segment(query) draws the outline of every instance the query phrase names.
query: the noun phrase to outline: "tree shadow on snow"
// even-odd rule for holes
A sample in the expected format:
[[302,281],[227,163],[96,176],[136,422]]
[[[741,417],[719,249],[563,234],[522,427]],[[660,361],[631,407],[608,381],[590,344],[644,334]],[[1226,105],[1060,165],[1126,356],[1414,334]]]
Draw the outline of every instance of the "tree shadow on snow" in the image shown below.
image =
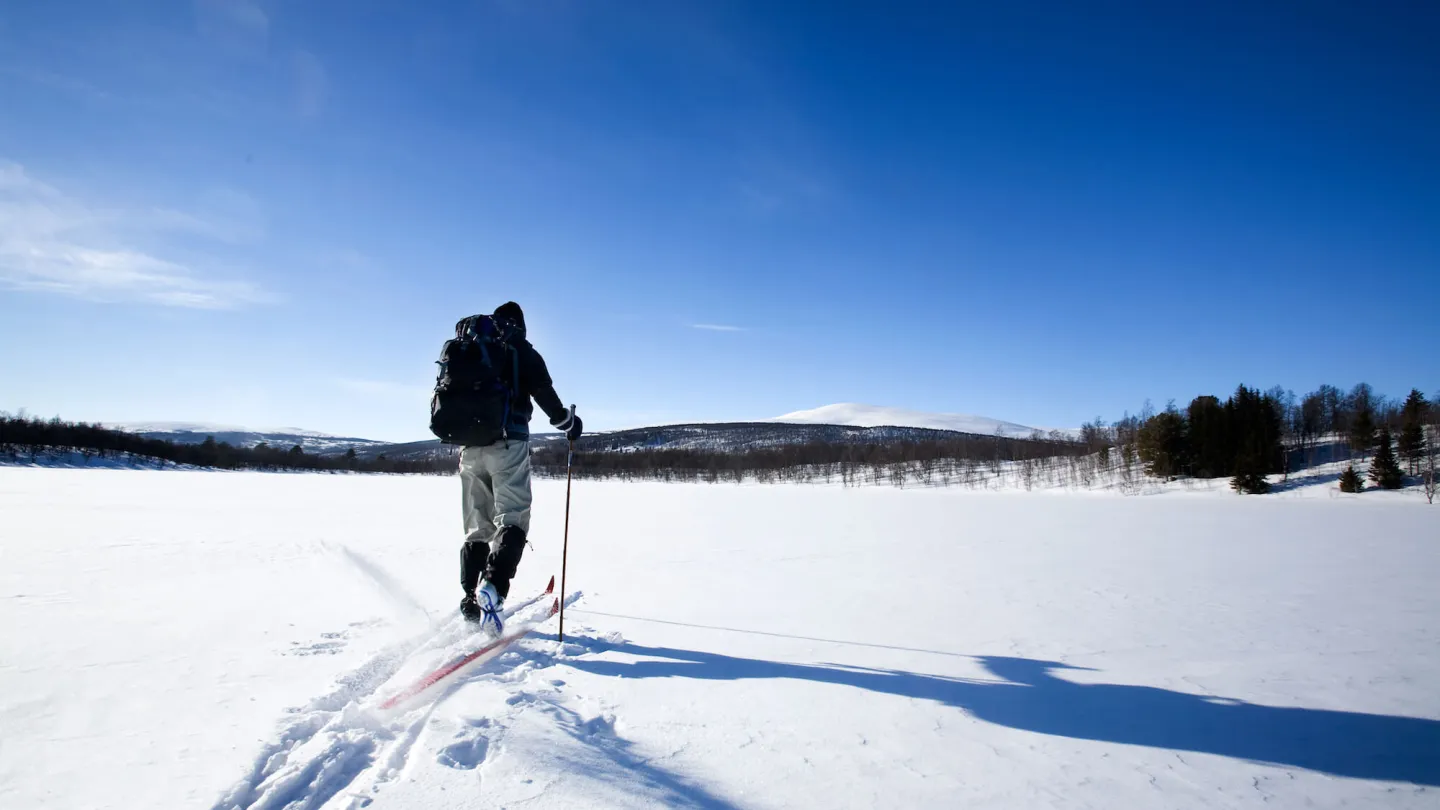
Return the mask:
[[964,710],[976,718],[1010,728],[1070,738],[1212,754],[1282,766],[1300,767],[1337,776],[1440,786],[1440,721],[1410,717],[1264,705],[1143,686],[1075,683],[1056,676],[1058,670],[1078,668],[1055,662],[1011,657],[976,657],[998,681],[980,681],[891,670],[786,663],[694,651],[623,644],[612,649],[651,659],[630,663],[577,659],[566,661],[571,667],[594,674],[630,678],[684,677],[717,680],[781,678],[849,686],[876,692],[932,701]]
[[1311,475],[1291,472],[1287,481],[1278,481],[1270,484],[1270,493],[1277,494],[1302,488],[1324,485],[1336,484],[1341,476],[1341,472],[1334,472]]

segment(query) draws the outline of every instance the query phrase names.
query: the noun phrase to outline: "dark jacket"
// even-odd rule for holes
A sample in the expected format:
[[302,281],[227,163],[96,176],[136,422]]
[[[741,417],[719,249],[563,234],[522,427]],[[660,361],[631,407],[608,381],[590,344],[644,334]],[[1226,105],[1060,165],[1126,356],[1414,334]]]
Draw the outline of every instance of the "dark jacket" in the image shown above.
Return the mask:
[[525,326],[521,323],[516,325],[517,332],[510,342],[517,355],[518,363],[518,385],[512,406],[508,433],[511,438],[524,439],[530,436],[529,424],[533,414],[532,400],[541,407],[552,424],[559,424],[566,417],[566,409],[554,389],[553,383],[543,358],[525,337]]

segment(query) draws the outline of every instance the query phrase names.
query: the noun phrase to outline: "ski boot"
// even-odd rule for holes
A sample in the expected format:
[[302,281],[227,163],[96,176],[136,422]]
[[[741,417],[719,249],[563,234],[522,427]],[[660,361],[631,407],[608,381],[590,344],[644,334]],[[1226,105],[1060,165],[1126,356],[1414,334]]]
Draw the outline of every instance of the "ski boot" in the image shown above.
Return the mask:
[[504,600],[500,597],[491,583],[485,581],[475,594],[466,594],[460,605],[460,611],[465,620],[479,629],[495,637],[503,635],[504,623],[502,614]]

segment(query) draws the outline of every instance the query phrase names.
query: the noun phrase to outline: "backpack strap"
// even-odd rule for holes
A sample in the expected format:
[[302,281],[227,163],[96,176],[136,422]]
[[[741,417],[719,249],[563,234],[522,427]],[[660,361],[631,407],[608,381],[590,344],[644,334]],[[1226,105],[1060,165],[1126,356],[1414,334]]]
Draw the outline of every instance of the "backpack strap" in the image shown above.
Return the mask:
[[519,353],[518,348],[510,345],[510,352],[512,356],[513,369],[512,376],[512,399],[520,394],[519,377]]
[[487,333],[491,333],[494,330],[482,330],[476,327],[482,324],[481,319],[487,316],[478,315],[469,317],[466,331],[468,337],[480,350],[483,364],[490,367],[493,361],[488,346],[489,341],[483,339]]
[[517,330],[515,326],[507,321],[500,321],[503,325],[497,335],[497,340],[511,356],[512,364],[512,377],[510,383],[512,399],[519,394],[519,349],[513,343]]

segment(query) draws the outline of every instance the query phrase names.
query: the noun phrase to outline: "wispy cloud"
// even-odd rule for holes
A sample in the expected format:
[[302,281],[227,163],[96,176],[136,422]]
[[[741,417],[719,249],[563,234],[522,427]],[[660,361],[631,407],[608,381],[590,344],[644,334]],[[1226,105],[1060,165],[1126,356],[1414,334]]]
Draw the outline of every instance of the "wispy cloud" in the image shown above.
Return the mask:
[[146,228],[164,232],[179,232],[230,244],[245,244],[259,241],[264,235],[264,226],[257,221],[241,218],[213,217],[167,208],[154,208],[146,211],[125,212],[122,217],[127,226],[142,229]]
[[92,207],[29,175],[19,164],[0,162],[0,288],[69,295],[99,301],[127,301],[186,308],[225,309],[272,300],[271,296],[248,281],[208,279],[183,261],[155,254],[133,244],[146,232],[178,228],[214,238],[225,228],[192,215],[161,209],[117,210]]
[[690,324],[691,328],[700,330],[722,332],[740,332],[749,331],[744,327],[729,325],[702,323]]

